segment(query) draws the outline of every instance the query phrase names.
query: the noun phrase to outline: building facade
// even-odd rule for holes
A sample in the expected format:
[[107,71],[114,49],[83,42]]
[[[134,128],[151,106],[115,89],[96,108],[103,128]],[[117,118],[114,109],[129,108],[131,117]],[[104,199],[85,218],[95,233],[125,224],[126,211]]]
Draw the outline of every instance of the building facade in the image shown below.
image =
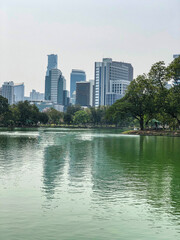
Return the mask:
[[133,79],[133,69],[132,65],[128,63],[112,61],[112,59],[110,58],[104,58],[102,62],[95,62],[95,76],[94,97],[94,104],[96,107],[102,105],[111,105],[118,99],[119,99],[125,95],[125,92],[128,86]]
[[73,69],[70,75],[70,98],[72,98],[73,92],[76,91],[76,82],[86,81],[86,75],[84,71],[80,70]]
[[55,69],[57,69],[58,61],[58,56],[54,54],[47,55],[48,57],[48,62],[46,74],[45,79],[45,100],[50,100],[51,96],[51,85],[50,74],[50,70]]
[[48,63],[47,67],[46,76],[49,76],[49,71],[52,69],[56,69],[58,64],[58,56],[54,54],[47,55],[48,57]]
[[77,82],[76,85],[76,104],[81,106],[85,106],[89,107],[90,105],[91,97],[90,93],[91,95],[91,83],[89,82]]
[[21,84],[14,84],[14,99],[15,103],[17,103],[21,101],[24,101],[24,83],[19,83]]
[[44,94],[36,91],[36,90],[33,89],[30,93],[30,101],[43,101],[44,99]]
[[14,98],[14,82],[12,81],[8,82],[4,82],[3,86],[2,84],[2,88],[1,92],[2,96],[8,99],[8,103],[11,105],[15,103]]

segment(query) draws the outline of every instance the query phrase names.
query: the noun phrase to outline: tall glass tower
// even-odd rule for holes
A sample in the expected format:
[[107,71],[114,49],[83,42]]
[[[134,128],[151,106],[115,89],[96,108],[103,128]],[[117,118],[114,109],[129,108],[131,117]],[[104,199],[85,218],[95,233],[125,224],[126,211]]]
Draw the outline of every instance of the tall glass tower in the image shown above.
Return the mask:
[[52,55],[48,55],[48,64],[46,74],[46,76],[49,76],[49,71],[52,69],[57,69],[58,60],[58,56],[54,54],[50,54]]
[[53,69],[57,69],[58,57],[58,56],[54,54],[47,55],[48,57],[48,62],[46,74],[45,79],[45,100],[51,100],[51,86],[50,71]]
[[80,70],[73,69],[70,76],[70,96],[72,99],[73,92],[76,91],[76,82],[86,81],[86,75],[84,71]]

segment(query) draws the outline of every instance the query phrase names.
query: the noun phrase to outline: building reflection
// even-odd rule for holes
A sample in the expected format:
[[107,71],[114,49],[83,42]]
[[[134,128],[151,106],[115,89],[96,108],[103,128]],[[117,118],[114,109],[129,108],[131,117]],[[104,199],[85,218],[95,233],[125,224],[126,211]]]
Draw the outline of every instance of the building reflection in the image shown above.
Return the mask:
[[33,155],[29,153],[34,149],[38,142],[38,137],[29,135],[25,136],[24,137],[22,132],[22,135],[2,135],[0,137],[0,172],[4,172],[2,173],[7,174],[11,171],[15,171],[15,169],[20,169],[25,163],[25,159],[27,160],[31,156]]
[[43,177],[44,190],[48,198],[52,198],[55,193],[57,188],[66,184],[66,193],[76,193],[80,194],[88,189],[91,192],[89,197],[96,206],[99,204],[104,205],[111,203],[117,204],[129,201],[139,204],[144,201],[156,211],[174,214],[180,213],[180,190],[179,186],[180,182],[180,161],[179,163],[180,149],[178,146],[178,141],[173,138],[153,137],[125,136],[111,136],[107,134],[79,133],[72,132],[62,136],[57,134],[51,140],[51,145],[47,145],[44,150]]
[[96,145],[95,163],[94,164],[92,173],[93,179],[95,200],[97,196],[104,201],[113,201],[117,202],[124,199],[125,201],[133,197],[135,202],[140,202],[146,200],[147,204],[149,204],[157,211],[171,212],[173,214],[180,213],[180,190],[179,186],[180,182],[180,161],[179,163],[180,149],[177,145],[178,141],[172,138],[152,137],[144,137],[132,138],[121,138],[117,139],[113,138],[105,138],[104,141]]
[[60,146],[54,145],[52,146],[47,147],[44,149],[44,153],[43,172],[43,183],[44,187],[43,188],[46,194],[47,198],[52,198],[55,192],[55,188],[61,184],[60,177],[62,174],[63,176],[63,170],[65,163],[65,157],[66,149],[64,146]]

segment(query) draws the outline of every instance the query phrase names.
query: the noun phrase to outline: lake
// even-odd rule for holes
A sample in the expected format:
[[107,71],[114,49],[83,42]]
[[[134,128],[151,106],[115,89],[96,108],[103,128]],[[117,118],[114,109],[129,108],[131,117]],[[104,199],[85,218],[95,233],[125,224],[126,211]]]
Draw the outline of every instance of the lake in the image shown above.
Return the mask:
[[180,240],[180,138],[170,137],[138,136],[123,135],[116,130],[107,130],[59,129],[44,128],[34,131],[9,131],[0,132],[0,239],[5,240],[78,240],[142,240],[176,240]]

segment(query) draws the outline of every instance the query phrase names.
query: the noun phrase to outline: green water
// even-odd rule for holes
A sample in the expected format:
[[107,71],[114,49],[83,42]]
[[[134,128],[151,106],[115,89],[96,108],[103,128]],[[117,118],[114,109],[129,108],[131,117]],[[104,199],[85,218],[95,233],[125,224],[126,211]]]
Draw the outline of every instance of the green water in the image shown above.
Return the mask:
[[180,239],[180,138],[162,137],[156,137],[150,136],[146,137],[122,135],[115,131],[96,130],[40,129],[39,131],[13,132],[0,132],[0,240],[57,240],[127,240],[132,239],[143,240],[173,240]]

